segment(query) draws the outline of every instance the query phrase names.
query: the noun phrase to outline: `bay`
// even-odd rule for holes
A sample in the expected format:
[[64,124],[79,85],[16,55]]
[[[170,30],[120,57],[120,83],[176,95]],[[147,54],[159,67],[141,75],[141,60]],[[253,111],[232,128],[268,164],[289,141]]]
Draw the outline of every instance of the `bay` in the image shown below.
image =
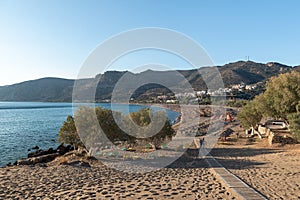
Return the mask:
[[[19,159],[27,156],[28,150],[37,145],[42,149],[55,148],[58,146],[57,139],[59,130],[68,115],[73,115],[73,110],[72,103],[25,102],[0,102],[0,167],[10,162],[12,163]],[[115,104],[112,108],[113,110],[123,112],[124,114],[128,114],[128,112],[135,112],[142,108],[150,107],[150,106],[140,105]],[[161,110],[165,110],[170,121],[174,121],[179,114],[179,113],[163,108],[151,106],[151,109],[155,111]],[[104,108],[111,109],[111,103],[99,103],[95,106],[100,106]],[[76,107],[80,104],[73,104]]]

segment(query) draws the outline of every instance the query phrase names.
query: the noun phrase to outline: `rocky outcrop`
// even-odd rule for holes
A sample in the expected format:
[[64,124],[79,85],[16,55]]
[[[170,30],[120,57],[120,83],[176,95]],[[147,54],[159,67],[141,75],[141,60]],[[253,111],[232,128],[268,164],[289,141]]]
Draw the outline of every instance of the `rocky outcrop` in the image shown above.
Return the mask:
[[56,157],[63,155],[75,149],[70,145],[64,146],[63,142],[62,144],[57,147],[56,149],[50,148],[48,150],[44,150],[38,149],[38,150],[34,152],[28,153],[28,158],[24,159],[21,159],[15,162],[15,165],[34,165],[40,163],[45,163],[53,161]]
[[50,148],[47,150],[38,150],[34,152],[28,153],[28,158],[35,157],[37,157],[45,155],[52,154],[57,152],[57,150],[52,149],[54,148]]
[[57,157],[61,155],[58,153],[51,153],[53,154],[43,155],[38,157],[34,157],[25,159],[18,160],[16,164],[19,165],[34,165],[40,163],[44,163],[52,161]]

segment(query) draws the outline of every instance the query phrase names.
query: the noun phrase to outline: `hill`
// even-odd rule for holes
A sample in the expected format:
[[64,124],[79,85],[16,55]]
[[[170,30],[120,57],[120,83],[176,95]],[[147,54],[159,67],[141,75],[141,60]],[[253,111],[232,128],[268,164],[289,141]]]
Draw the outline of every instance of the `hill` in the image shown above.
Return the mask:
[[36,80],[28,81],[16,84],[5,86],[0,87],[0,100],[3,101],[59,101],[57,102],[66,101],[71,101],[72,91],[74,80],[63,79],[57,78],[43,78]]
[[[7,86],[0,87],[0,101],[63,101],[67,102],[72,101],[72,93],[75,80],[55,78],[43,78],[36,80],[28,81]],[[226,87],[243,82],[246,84],[253,84],[259,82],[264,81],[273,76],[293,70],[300,70],[300,66],[294,68],[289,66],[274,62],[270,62],[265,64],[261,63],[257,63],[250,61],[239,61],[217,67],[223,79],[224,85]],[[174,71],[156,71],[148,70],[143,72],[135,74],[127,71],[109,71],[99,75],[94,78],[84,79],[78,80],[79,86],[86,90],[97,84],[96,97],[97,100],[101,100],[110,99],[113,90],[115,85],[122,76],[127,72],[131,78],[137,80],[143,77],[163,77],[165,78],[174,76]],[[201,74],[206,74],[208,82],[213,80],[214,72],[211,67],[203,67],[199,69],[183,70],[178,70],[192,86],[196,90],[206,89],[206,85],[202,78]],[[163,86],[157,84],[148,84],[138,88],[133,96],[135,98],[140,96],[155,95],[156,93],[171,92]],[[180,80],[175,87],[183,87],[184,83],[183,79]],[[84,100],[84,95],[80,98]]]

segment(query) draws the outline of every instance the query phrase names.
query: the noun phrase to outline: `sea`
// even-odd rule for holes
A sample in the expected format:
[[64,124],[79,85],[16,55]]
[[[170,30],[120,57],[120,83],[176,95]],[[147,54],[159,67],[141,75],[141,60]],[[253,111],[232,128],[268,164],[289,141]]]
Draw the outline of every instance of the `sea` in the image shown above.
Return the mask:
[[[8,162],[12,163],[21,158],[26,158],[28,153],[31,152],[33,147],[37,146],[42,149],[55,148],[60,144],[57,141],[59,130],[68,115],[72,115],[81,104],[44,102],[0,102],[0,167],[5,166]],[[126,114],[137,111],[142,108],[149,108],[150,106],[145,105],[127,104],[115,104],[112,107],[110,103],[98,103],[94,106],[100,106],[103,108],[112,109]],[[151,108],[154,112],[161,110],[165,110],[168,117],[171,122],[175,120],[179,115],[179,113],[160,107],[151,106]],[[90,106],[92,105],[88,104],[86,105]]]

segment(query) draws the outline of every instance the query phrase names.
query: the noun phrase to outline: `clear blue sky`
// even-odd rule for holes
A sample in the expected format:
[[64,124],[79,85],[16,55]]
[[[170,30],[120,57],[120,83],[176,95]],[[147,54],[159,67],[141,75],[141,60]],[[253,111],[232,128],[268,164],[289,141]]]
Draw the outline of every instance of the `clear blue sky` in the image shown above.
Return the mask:
[[[189,36],[199,43],[210,55],[215,64],[219,65],[239,60],[244,60],[247,55],[250,59],[259,62],[275,61],[294,66],[300,64],[299,54],[300,50],[300,1],[281,1],[253,0],[249,1],[217,0],[176,1],[166,0],[126,0],[86,1],[62,0],[0,0],[0,85],[4,85],[42,77],[54,77],[76,78],[81,65],[93,49],[106,39],[120,32],[135,28],[152,27],[159,27],[173,29]],[[129,70],[131,62],[137,64],[129,57],[120,63],[112,68],[119,70]],[[146,52],[144,56],[137,56],[140,63],[151,62]],[[184,63],[175,63],[176,59],[172,62],[176,68],[184,68]],[[153,56],[155,62],[159,56]]]

